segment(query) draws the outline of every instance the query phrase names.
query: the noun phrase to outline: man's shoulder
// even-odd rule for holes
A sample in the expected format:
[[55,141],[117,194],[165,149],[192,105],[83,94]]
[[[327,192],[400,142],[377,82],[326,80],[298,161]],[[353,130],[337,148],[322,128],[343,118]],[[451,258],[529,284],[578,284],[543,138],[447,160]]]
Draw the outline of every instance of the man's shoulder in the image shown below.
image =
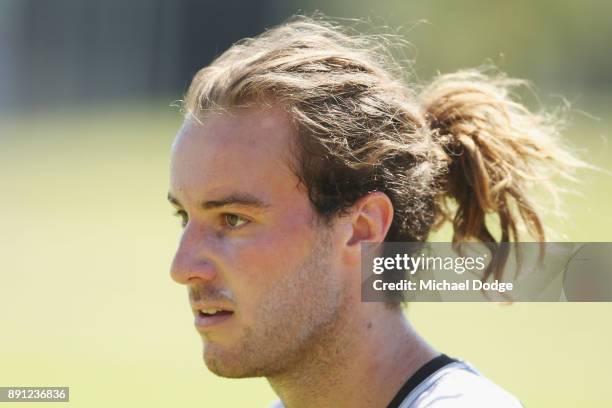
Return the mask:
[[445,408],[472,407],[521,408],[522,404],[517,398],[484,376],[467,362],[457,361],[435,373],[411,392],[400,406],[402,408]]
[[[458,360],[434,372],[409,393],[403,401],[399,404],[399,408],[488,408],[492,407],[499,408],[524,408],[519,400],[511,394],[484,376],[468,362]],[[283,403],[279,399],[268,408],[284,408]]]

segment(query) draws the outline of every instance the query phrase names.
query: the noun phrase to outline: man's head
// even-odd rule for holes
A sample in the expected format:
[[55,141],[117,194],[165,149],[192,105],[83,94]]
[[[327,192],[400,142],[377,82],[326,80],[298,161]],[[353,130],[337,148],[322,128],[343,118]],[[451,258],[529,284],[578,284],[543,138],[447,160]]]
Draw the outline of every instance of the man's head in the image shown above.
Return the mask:
[[[384,240],[391,232],[393,239],[421,239],[431,223],[432,212],[415,212],[411,218],[401,215],[413,207],[431,206],[433,189],[422,187],[434,175],[432,167],[421,163],[432,152],[423,145],[408,147],[403,142],[408,127],[413,132],[418,115],[400,92],[405,89],[395,82],[348,37],[325,24],[304,19],[289,23],[252,40],[236,45],[196,75],[185,99],[186,120],[174,144],[172,155],[170,197],[185,220],[185,228],[172,268],[173,279],[188,286],[197,324],[205,344],[204,358],[209,368],[218,374],[233,377],[273,375],[325,348],[326,342],[343,338],[339,330],[360,317],[360,242]],[[230,310],[208,318],[200,313],[202,307]],[[400,217],[394,217],[394,204],[399,204]],[[373,138],[374,131],[386,137]]]
[[[368,313],[383,310],[360,303],[360,242],[425,241],[436,220],[453,219],[454,241],[473,239],[495,241],[485,222],[485,214],[498,213],[503,241],[517,237],[517,218],[510,205],[515,202],[521,218],[538,239],[543,239],[542,224],[526,191],[530,184],[550,185],[545,171],[564,161],[542,163],[543,158],[562,158],[569,164],[571,157],[551,143],[545,121],[508,98],[508,87],[517,83],[503,78],[494,80],[472,70],[440,77],[418,95],[388,70],[392,62],[375,38],[349,35],[327,23],[300,17],[256,37],[237,43],[196,75],[183,102],[186,118],[173,147],[170,195],[185,220],[185,229],[171,270],[175,281],[188,285],[199,328],[205,342],[205,361],[218,374],[234,377],[277,374],[336,340],[335,346],[350,339],[345,330]],[[208,317],[197,312],[202,308],[227,310]],[[502,265],[504,260],[495,256],[491,265]],[[449,197],[457,211],[445,205]],[[487,268],[486,275],[502,270]]]
[[[213,372],[227,377],[272,376],[318,351],[350,317],[347,310],[359,300],[358,250],[360,240],[381,240],[392,218],[392,208],[385,196],[375,194],[361,201],[352,217],[346,216],[333,222],[321,219],[310,202],[306,191],[291,168],[291,145],[296,136],[289,116],[284,110],[251,108],[208,113],[199,121],[187,119],[177,137],[172,152],[170,198],[184,219],[184,232],[172,266],[172,278],[188,287],[198,330],[204,339],[204,361]],[[212,308],[225,310],[213,316],[205,316],[201,311]]]

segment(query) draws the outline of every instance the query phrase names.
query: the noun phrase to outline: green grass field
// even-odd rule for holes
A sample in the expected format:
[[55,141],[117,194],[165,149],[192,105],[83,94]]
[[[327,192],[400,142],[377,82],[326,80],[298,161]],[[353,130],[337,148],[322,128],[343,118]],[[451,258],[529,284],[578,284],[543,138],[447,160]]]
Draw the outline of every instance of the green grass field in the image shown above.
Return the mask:
[[[0,284],[0,386],[71,386],[71,407],[145,406],[150,407],[265,407],[275,398],[264,379],[224,380],[209,374],[201,361],[201,342],[193,327],[185,289],[170,281],[168,269],[180,232],[179,221],[173,218],[166,200],[169,146],[182,117],[173,109],[162,107],[123,106],[119,108],[4,117],[0,122],[0,184],[2,195],[0,248],[2,273]],[[494,380],[518,396],[527,407],[612,407],[611,382],[612,304],[456,304],[411,304],[407,312],[418,329],[442,351],[468,360]],[[612,241],[610,206],[612,199],[612,178],[602,173],[584,172],[578,192],[565,198],[566,221],[548,217],[546,222],[562,233],[562,241]],[[571,142],[583,151],[583,158],[611,171],[612,148],[603,136],[612,123],[579,117],[569,132]]]

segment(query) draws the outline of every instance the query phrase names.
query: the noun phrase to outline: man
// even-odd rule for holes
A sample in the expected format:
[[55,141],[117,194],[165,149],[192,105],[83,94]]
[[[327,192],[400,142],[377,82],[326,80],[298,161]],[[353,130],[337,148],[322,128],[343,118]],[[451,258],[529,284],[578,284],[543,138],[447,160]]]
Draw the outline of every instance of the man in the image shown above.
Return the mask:
[[[447,144],[468,149],[471,145],[460,131],[469,119],[472,134],[478,136],[477,105],[464,97],[473,94],[494,118],[496,108],[505,116],[511,101],[497,99],[493,83],[470,75],[439,83],[418,98],[384,69],[365,39],[348,36],[328,23],[300,17],[254,38],[235,45],[196,75],[185,99],[186,119],[172,147],[169,199],[183,220],[184,231],[171,268],[172,279],[187,286],[197,330],[203,340],[203,358],[210,371],[227,378],[266,377],[279,398],[278,407],[520,407],[518,400],[478,373],[470,364],[442,355],[416,333],[397,302],[361,302],[360,248],[364,242],[423,241],[444,210],[439,201],[441,192],[455,199],[463,215],[455,220],[456,238],[491,238],[482,216],[488,210],[485,198],[479,201],[469,194],[490,194],[486,191],[474,191],[482,174],[464,170],[475,163],[461,159],[457,162],[444,152]],[[495,121],[496,128],[485,123],[481,129],[497,131],[501,140],[509,130]],[[501,233],[511,233],[516,219],[506,218]],[[520,180],[521,163],[510,169],[517,172],[508,188]],[[494,204],[505,198],[506,190],[497,189]],[[455,84],[471,85],[462,95]],[[540,220],[535,213],[527,215],[536,226]],[[493,186],[498,180],[489,172],[487,181]],[[521,124],[530,116],[521,111]],[[503,154],[511,154],[513,147],[505,147]],[[465,103],[455,103],[458,94]],[[497,206],[501,218],[505,209]]]

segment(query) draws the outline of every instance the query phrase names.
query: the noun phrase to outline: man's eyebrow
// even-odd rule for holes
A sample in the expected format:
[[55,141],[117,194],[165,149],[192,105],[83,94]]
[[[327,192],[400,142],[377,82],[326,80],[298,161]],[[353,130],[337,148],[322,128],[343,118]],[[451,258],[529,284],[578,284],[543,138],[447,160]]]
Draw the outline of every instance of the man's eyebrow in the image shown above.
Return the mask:
[[[201,208],[207,210],[233,205],[254,208],[254,209],[263,210],[269,207],[269,205],[253,195],[246,193],[232,193],[218,200],[211,200],[205,201],[201,204]],[[167,198],[170,203],[182,207],[181,203],[168,192]]]
[[263,210],[270,206],[262,201],[253,195],[246,193],[233,193],[221,199],[217,200],[211,200],[203,202],[201,206],[204,209],[212,209],[226,206],[235,205],[240,206],[251,207]]

